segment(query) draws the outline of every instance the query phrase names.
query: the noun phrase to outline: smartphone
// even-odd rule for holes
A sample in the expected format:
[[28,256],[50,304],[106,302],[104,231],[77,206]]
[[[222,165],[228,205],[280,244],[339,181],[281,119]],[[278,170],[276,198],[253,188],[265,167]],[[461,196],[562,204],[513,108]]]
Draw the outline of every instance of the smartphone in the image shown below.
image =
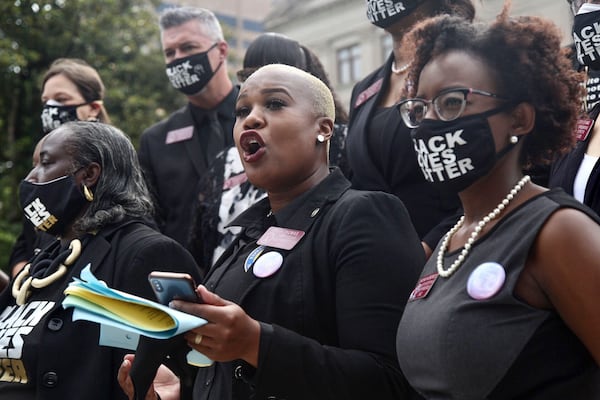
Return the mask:
[[191,302],[201,302],[201,299],[197,296],[196,289],[197,286],[192,277],[186,273],[181,273],[154,271],[148,275],[148,279],[151,286],[159,303],[166,305],[172,300],[179,299]]

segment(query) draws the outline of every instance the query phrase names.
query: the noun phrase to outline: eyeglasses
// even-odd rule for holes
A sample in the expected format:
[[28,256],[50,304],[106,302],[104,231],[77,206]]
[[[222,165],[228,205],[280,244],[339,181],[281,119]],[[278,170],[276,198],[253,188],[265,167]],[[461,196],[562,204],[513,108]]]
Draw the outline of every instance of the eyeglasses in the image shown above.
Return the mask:
[[451,121],[460,117],[465,109],[467,102],[467,96],[470,94],[476,94],[496,98],[502,100],[507,100],[507,99],[492,93],[470,88],[453,88],[442,91],[430,101],[418,98],[407,99],[400,102],[396,106],[405,124],[411,128],[415,128],[419,126],[427,113],[429,105],[433,104],[433,108],[438,118],[443,121]]

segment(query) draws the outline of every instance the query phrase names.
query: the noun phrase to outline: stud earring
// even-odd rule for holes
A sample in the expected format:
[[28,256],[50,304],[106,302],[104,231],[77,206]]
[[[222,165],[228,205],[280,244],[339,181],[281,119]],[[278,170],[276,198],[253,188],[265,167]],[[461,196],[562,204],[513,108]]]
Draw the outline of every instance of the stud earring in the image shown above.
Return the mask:
[[87,201],[92,202],[94,198],[93,194],[89,188],[84,184],[83,185],[83,192],[85,197]]
[[319,143],[323,143],[325,140],[325,139],[324,135],[320,134],[318,135],[317,136],[317,140]]
[[519,137],[514,135],[512,135],[509,140],[510,140],[511,145],[512,144],[517,144],[519,140]]

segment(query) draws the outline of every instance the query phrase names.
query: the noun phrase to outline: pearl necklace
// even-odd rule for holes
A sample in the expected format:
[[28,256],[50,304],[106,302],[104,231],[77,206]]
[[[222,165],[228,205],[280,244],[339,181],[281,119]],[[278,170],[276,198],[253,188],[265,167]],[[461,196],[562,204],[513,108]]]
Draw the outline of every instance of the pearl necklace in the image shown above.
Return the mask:
[[412,61],[404,65],[399,68],[396,68],[396,64],[395,60],[394,60],[391,66],[391,71],[396,74],[402,74],[408,70],[412,63]]
[[447,270],[444,271],[443,260],[446,249],[452,237],[462,227],[465,217],[464,214],[455,225],[445,236],[441,244],[437,257],[437,270],[439,275],[445,278],[450,277],[460,266],[467,256],[473,244],[480,233],[487,224],[498,217],[505,208],[530,179],[530,175],[525,175],[511,190],[498,206],[493,209],[490,213],[480,220],[464,246],[463,249],[457,258]]

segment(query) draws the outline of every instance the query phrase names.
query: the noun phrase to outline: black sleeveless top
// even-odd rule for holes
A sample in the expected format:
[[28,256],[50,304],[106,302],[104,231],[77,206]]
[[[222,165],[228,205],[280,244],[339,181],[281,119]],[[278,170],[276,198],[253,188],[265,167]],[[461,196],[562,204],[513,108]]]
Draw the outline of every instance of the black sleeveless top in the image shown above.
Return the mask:
[[[532,199],[509,214],[474,244],[464,262],[450,278],[438,276],[427,295],[409,300],[399,326],[397,337],[397,351],[400,365],[410,384],[428,399],[455,399],[468,400],[497,399],[600,399],[600,371],[589,352],[555,312],[534,308],[513,296],[515,285],[523,269],[529,252],[541,228],[553,212],[564,207],[577,208],[599,221],[593,212],[559,189],[554,189]],[[496,272],[499,268],[505,272],[505,281],[495,294],[488,293],[478,300],[473,298],[474,290],[467,287],[469,279],[478,268],[481,273],[484,263],[493,263]],[[422,273],[422,278],[436,274],[437,247]],[[444,256],[444,265],[448,266],[455,260],[462,248]],[[485,284],[480,284],[480,289],[486,289]]]

